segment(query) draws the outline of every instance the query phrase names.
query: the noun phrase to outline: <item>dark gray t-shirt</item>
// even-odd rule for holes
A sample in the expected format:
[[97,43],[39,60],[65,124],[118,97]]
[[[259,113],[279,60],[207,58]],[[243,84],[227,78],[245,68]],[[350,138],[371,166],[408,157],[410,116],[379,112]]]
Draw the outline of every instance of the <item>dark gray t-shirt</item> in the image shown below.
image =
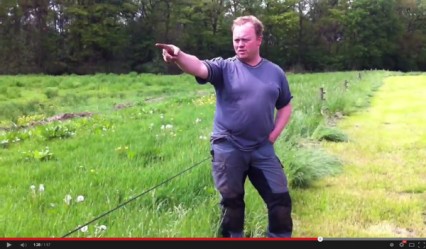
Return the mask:
[[255,66],[251,66],[242,62],[235,57],[224,59],[220,57],[209,60],[203,60],[208,69],[208,78],[205,80],[195,77],[198,83],[203,84],[210,82],[215,88],[217,101],[213,128],[212,139],[226,138],[241,150],[248,151],[255,149],[267,141],[270,133],[274,127],[274,114],[275,108],[280,109],[289,104],[292,97],[284,71],[277,65],[265,59]]

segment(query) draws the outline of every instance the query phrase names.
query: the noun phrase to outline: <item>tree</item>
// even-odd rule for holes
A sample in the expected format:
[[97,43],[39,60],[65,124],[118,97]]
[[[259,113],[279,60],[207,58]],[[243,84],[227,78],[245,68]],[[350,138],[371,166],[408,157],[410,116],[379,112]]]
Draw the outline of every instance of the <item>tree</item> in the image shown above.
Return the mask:
[[346,62],[350,69],[392,68],[395,68],[396,64],[394,56],[397,50],[396,42],[401,35],[401,25],[398,20],[395,10],[396,0],[357,0],[352,2],[346,16],[345,24],[347,28],[344,35],[345,41],[345,49],[344,54],[346,58]]

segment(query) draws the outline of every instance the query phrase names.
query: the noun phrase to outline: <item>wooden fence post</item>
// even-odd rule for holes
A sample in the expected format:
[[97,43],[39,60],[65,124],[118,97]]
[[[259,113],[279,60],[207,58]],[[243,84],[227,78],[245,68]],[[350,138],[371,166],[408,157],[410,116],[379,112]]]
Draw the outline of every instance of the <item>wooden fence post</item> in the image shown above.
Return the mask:
[[325,100],[325,96],[326,92],[324,89],[324,87],[320,87],[320,98],[323,102]]

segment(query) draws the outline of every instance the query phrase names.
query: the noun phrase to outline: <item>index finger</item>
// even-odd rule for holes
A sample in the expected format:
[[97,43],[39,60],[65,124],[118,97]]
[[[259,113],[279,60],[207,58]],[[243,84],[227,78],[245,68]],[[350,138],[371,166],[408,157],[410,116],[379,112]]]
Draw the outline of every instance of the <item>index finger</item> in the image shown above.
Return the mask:
[[168,51],[167,52],[172,54],[174,53],[173,49],[170,45],[161,43],[157,43],[154,45],[158,48],[164,49]]
[[166,49],[164,48],[168,47],[167,44],[160,43],[156,43],[155,46],[159,48]]

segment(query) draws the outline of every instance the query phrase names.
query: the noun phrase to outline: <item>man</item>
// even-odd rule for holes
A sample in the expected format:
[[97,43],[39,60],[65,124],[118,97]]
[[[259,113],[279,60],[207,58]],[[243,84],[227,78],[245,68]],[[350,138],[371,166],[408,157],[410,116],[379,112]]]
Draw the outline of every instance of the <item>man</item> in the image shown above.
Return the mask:
[[[236,56],[228,59],[217,58],[210,60],[200,60],[195,56],[182,52],[176,45],[156,43],[156,47],[161,48],[163,53],[163,59],[167,62],[174,62],[185,72],[195,76],[198,83],[203,84],[209,82],[215,87],[217,102],[212,137],[212,173],[216,188],[221,195],[222,218],[221,225],[221,233],[223,237],[244,237],[244,214],[245,210],[244,193],[244,184],[247,176],[266,204],[268,209],[268,224],[267,237],[291,237],[293,227],[291,213],[291,198],[289,194],[286,177],[281,164],[275,153],[273,145],[288,122],[291,115],[291,95],[284,71],[277,65],[260,56],[260,48],[262,41],[263,25],[255,16],[245,16],[235,19],[232,27],[233,39],[233,44]],[[275,107],[277,111],[274,119]]]

